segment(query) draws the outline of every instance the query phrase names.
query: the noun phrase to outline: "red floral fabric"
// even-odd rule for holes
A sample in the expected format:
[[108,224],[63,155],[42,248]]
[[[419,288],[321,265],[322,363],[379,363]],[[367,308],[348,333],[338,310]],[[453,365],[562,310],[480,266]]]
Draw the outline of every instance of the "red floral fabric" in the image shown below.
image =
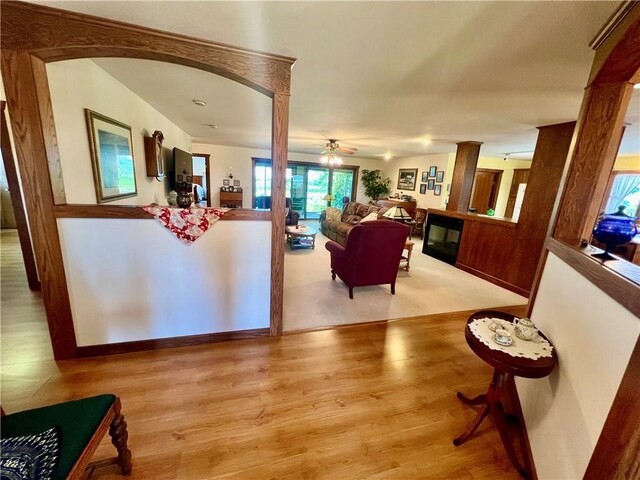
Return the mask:
[[187,208],[167,207],[152,205],[143,209],[154,216],[156,220],[176,236],[180,240],[189,246],[202,235],[230,209],[206,208],[199,208],[193,207]]

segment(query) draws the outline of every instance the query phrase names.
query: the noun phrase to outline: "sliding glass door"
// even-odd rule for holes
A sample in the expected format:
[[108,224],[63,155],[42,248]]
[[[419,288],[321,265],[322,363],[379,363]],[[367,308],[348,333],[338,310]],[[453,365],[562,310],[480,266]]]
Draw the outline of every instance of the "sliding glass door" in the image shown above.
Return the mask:
[[[321,213],[327,206],[326,195],[332,193],[335,199],[331,202],[331,206],[342,209],[345,203],[353,199],[355,194],[355,184],[357,176],[357,167],[329,168],[318,164],[289,162],[286,174],[286,197],[291,199],[292,209],[300,213],[301,219],[318,219]],[[253,173],[254,208],[267,208],[263,197],[271,197],[271,165],[269,160],[256,160]]]

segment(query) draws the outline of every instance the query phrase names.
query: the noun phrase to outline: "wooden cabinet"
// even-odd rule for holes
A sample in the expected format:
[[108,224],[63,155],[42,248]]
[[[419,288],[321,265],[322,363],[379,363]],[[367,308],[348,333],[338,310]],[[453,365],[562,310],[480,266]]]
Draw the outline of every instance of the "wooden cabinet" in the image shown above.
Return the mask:
[[243,192],[227,192],[220,190],[220,207],[233,208],[243,208]]

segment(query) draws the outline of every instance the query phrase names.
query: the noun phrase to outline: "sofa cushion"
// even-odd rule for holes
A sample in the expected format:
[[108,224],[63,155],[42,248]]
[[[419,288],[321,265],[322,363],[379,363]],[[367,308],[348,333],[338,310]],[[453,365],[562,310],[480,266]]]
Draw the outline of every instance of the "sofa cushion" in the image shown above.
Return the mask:
[[361,217],[365,217],[370,211],[371,206],[369,205],[361,204],[357,204],[357,206],[355,214]]
[[326,212],[325,219],[329,221],[341,221],[342,215],[342,213],[340,209],[335,208],[331,207],[327,207],[325,211]]
[[[344,208],[343,211],[343,217],[346,215],[355,215],[360,204],[357,202],[348,202]],[[344,222],[344,217],[343,220]]]
[[362,218],[361,223],[365,222],[374,221],[378,220],[377,212],[370,212],[366,217]]
[[345,223],[352,225],[356,225],[360,223],[363,217],[359,215],[354,214],[352,215],[345,215],[343,214],[342,218],[342,222]]

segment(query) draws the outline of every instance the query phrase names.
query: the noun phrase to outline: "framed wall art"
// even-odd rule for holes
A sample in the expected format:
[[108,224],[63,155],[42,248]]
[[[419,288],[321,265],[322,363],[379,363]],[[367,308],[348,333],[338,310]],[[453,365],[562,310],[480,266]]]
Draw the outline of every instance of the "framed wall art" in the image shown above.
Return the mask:
[[438,166],[430,166],[429,169],[429,178],[433,178],[436,177],[437,167]]
[[230,180],[228,179],[223,179],[223,185],[225,186],[229,186],[230,184]]
[[423,170],[421,180],[424,184],[425,183],[428,181],[428,172]]
[[104,203],[124,198],[137,196],[137,190],[133,149],[132,132],[131,127],[125,124],[88,109],[84,109],[87,124],[91,157],[96,191],[96,198],[98,203]]
[[399,190],[415,190],[418,170],[417,168],[413,169],[399,169],[397,188]]
[[440,196],[441,194],[441,187],[443,187],[439,184],[434,186],[434,195],[436,196]]
[[436,182],[441,183],[443,182],[444,178],[444,171],[437,171],[436,176]]
[[427,189],[430,190],[434,190],[435,182],[435,180],[434,179],[430,179],[429,181],[428,179]]
[[233,182],[234,186],[240,186],[240,180],[234,180]]
[[424,183],[420,185],[420,193],[422,194],[426,194],[426,191],[427,185],[428,184]]

